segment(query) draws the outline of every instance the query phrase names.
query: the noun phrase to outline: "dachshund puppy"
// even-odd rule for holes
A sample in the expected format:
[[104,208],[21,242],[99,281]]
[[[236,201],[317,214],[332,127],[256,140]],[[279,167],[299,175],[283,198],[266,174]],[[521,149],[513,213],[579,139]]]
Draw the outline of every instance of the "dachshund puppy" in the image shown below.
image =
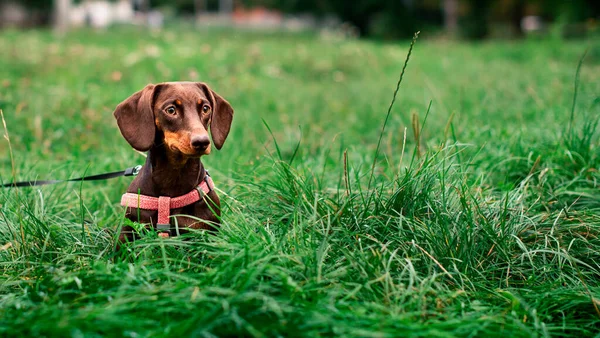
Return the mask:
[[[126,217],[133,221],[146,224],[155,229],[162,238],[185,233],[187,228],[196,229],[215,229],[219,226],[220,204],[211,179],[200,160],[201,156],[210,154],[213,144],[217,149],[221,149],[229,133],[233,118],[234,111],[229,103],[203,83],[185,82],[170,82],[148,85],[125,100],[116,107],[114,114],[122,135],[135,150],[148,152],[146,162],[123,196],[121,204],[127,207]],[[125,242],[134,240],[134,229],[130,226],[124,226],[119,235],[119,246]],[[209,128],[212,140],[209,138]]]

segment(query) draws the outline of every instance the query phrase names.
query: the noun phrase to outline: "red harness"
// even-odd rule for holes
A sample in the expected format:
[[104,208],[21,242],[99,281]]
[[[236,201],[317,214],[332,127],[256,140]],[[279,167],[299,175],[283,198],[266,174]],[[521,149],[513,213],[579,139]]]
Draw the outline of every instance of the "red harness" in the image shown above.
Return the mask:
[[202,195],[208,194],[212,190],[214,190],[214,184],[208,173],[204,179],[195,189],[184,195],[177,197],[171,197],[163,196],[155,197],[131,193],[126,193],[122,195],[121,204],[122,206],[147,210],[158,210],[158,217],[157,228],[160,232],[160,237],[169,237],[170,221],[169,221],[171,209],[181,208],[194,203],[202,199]]

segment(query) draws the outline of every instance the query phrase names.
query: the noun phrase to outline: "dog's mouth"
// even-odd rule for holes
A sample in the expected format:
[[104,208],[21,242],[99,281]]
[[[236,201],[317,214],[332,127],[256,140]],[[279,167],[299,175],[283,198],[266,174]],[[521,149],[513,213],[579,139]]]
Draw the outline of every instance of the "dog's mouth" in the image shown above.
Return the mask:
[[176,145],[172,144],[168,145],[168,147],[171,152],[175,154],[181,155],[185,157],[192,158],[200,158],[200,157],[205,155],[209,155],[211,151],[211,147],[210,145],[206,148],[202,150],[196,149],[189,147],[180,147]]
[[178,133],[165,131],[164,134],[163,143],[166,147],[165,148],[171,153],[179,157],[192,158],[198,158],[205,155],[209,155],[211,151],[211,142],[206,138],[198,140],[197,136],[193,143],[193,138],[185,133]]

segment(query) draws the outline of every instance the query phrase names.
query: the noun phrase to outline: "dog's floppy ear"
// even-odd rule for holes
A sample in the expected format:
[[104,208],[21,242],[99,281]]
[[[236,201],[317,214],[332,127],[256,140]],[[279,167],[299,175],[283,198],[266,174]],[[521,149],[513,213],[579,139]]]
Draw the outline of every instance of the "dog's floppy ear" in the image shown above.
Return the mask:
[[202,89],[212,102],[213,106],[213,111],[210,126],[210,130],[213,141],[217,149],[221,149],[229,133],[233,118],[234,111],[230,104],[223,98],[212,90],[204,83],[196,83]]
[[118,105],[113,113],[117,121],[117,123],[122,135],[133,148],[139,151],[146,151],[150,149],[153,144],[155,139],[156,127],[154,122],[153,103],[153,99],[157,86],[150,84],[143,89],[135,93]]

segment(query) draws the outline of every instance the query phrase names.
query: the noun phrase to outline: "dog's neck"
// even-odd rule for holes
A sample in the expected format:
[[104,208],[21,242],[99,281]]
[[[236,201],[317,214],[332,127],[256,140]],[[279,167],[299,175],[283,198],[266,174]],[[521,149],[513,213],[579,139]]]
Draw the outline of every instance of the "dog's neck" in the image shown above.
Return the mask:
[[152,183],[154,194],[158,196],[164,196],[175,197],[183,195],[194,189],[204,178],[206,173],[201,162],[198,158],[185,158],[173,155],[167,152],[163,146],[156,146],[148,151],[148,155],[144,167],[144,175],[146,179],[150,178]]

